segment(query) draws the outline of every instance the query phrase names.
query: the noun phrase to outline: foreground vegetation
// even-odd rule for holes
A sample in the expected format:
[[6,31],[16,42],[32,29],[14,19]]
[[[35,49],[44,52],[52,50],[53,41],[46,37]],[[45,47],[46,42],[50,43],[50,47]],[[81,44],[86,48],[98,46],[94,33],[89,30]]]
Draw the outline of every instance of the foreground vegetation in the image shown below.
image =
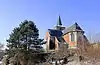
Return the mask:
[[[87,46],[87,50],[86,51],[82,51],[81,54],[81,56],[84,58],[80,61],[78,56],[75,56],[73,58],[74,60],[73,61],[68,63],[67,65],[100,65],[100,51],[99,53],[100,49],[100,43],[97,43],[93,44],[89,44],[89,46]],[[76,57],[77,59],[74,58]]]

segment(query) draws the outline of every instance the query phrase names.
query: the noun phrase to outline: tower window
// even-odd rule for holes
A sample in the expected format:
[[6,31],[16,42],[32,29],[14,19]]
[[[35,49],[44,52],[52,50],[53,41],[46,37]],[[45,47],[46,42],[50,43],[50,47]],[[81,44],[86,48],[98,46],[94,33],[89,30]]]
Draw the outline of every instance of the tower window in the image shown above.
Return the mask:
[[73,42],[75,39],[74,33],[72,31],[71,36],[71,41]]

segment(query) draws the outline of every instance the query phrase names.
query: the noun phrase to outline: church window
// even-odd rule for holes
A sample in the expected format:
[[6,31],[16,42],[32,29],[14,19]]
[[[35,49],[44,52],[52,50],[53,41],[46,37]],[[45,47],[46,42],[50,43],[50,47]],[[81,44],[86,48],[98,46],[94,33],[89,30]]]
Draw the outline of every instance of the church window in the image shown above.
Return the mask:
[[75,36],[73,32],[71,34],[71,41],[73,42],[75,40]]

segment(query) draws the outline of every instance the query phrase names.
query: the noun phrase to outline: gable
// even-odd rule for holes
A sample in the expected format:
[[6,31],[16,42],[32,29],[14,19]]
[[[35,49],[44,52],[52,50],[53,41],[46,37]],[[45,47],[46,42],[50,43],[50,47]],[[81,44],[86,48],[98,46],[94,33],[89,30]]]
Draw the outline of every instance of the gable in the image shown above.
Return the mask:
[[63,35],[64,34],[71,32],[78,31],[85,33],[84,32],[81,28],[81,27],[76,23],[71,26],[67,28],[66,27],[63,31]]

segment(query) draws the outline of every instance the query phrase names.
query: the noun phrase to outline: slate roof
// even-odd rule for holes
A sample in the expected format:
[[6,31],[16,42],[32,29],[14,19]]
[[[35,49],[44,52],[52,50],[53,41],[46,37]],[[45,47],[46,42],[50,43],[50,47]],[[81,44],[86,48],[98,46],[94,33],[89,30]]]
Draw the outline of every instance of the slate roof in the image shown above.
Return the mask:
[[62,31],[54,29],[48,29],[48,31],[51,36],[60,37],[63,35]]
[[72,31],[83,31],[80,26],[76,23],[71,26],[67,28],[66,27],[63,31],[63,34],[65,34]]
[[87,37],[84,35],[83,35],[85,40],[88,41]]

